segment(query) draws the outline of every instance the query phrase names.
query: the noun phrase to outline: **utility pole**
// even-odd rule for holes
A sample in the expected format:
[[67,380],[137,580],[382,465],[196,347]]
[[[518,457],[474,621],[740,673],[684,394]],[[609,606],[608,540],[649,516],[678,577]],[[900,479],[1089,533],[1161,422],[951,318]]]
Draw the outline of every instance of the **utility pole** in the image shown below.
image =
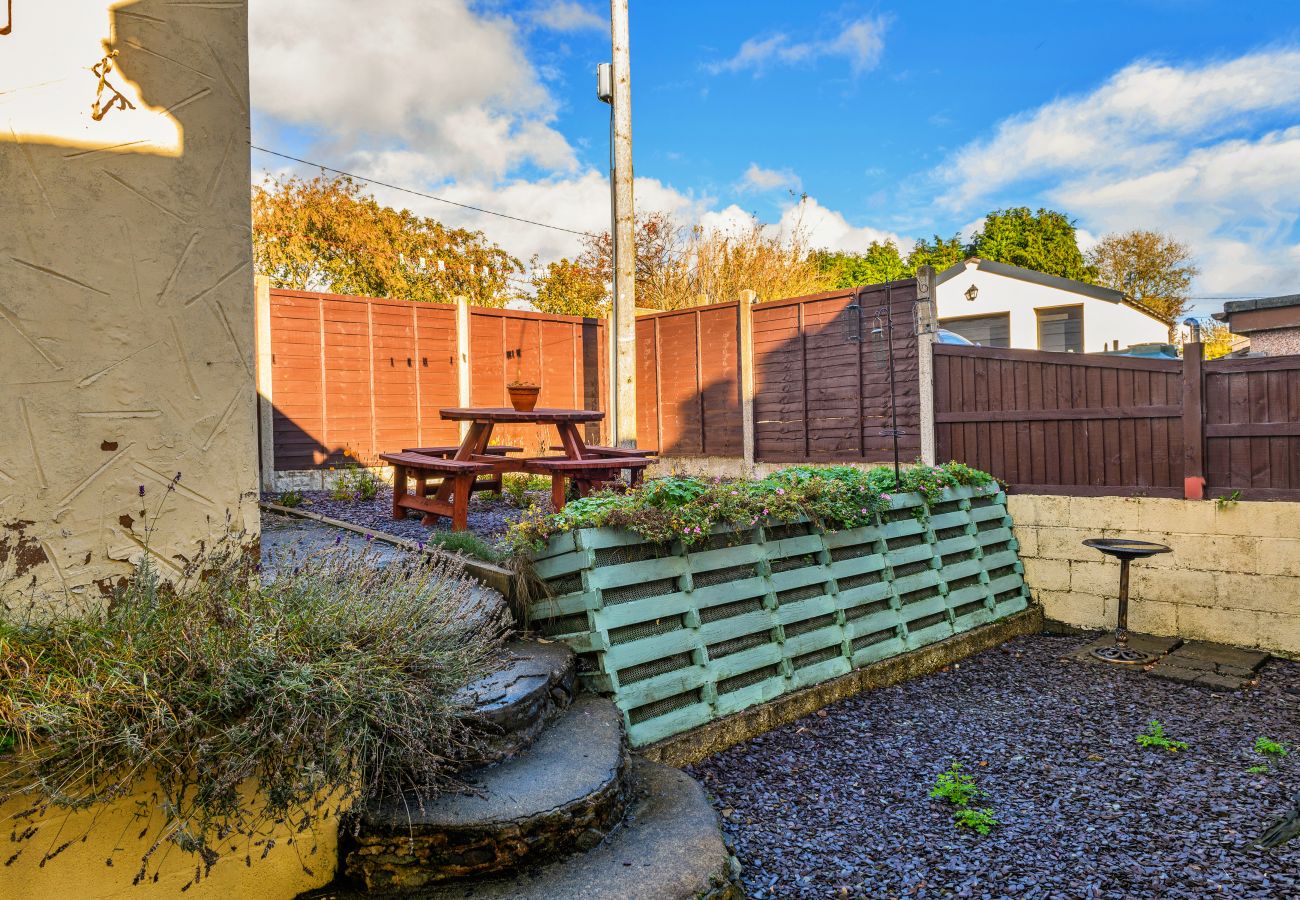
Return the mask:
[[629,0],[611,0],[612,57],[613,61],[612,126],[614,249],[614,286],[611,322],[613,334],[611,361],[611,391],[613,406],[609,415],[614,446],[636,448],[636,395],[635,372],[636,349],[635,296],[635,233],[633,183],[631,94],[629,32]]

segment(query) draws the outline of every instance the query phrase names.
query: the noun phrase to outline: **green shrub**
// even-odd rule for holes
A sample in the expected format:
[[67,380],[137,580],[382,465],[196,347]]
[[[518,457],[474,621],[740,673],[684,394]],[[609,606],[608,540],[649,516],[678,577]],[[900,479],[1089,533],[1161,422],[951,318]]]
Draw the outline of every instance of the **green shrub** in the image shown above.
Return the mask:
[[[255,565],[231,549],[208,556],[174,586],[161,580],[147,558],[102,611],[48,621],[0,623],[0,733],[17,744],[0,773],[0,800],[27,797],[35,819],[48,808],[80,809],[131,797],[153,771],[158,785],[153,804],[141,804],[140,827],[156,838],[141,861],[136,882],[149,878],[150,859],[167,842],[198,856],[196,879],[233,843],[252,845],[266,823],[281,822],[296,833],[342,802],[412,794],[428,799],[445,786],[451,761],[477,740],[466,730],[455,692],[487,671],[495,637],[472,627],[464,614],[473,586],[453,560],[416,557],[383,566],[375,557],[332,548],[278,559],[266,585],[260,583]],[[42,865],[79,837],[49,834],[15,828],[20,852],[43,853]],[[258,785],[266,803],[250,809],[245,787]]]
[[277,497],[276,501],[279,505],[290,508],[295,508],[301,506],[305,500],[303,493],[299,490],[295,489],[290,489],[280,493]]
[[372,501],[378,494],[381,486],[380,482],[369,469],[351,465],[337,473],[331,493],[331,499],[338,501]]
[[990,809],[983,808],[961,808],[954,812],[953,818],[956,825],[974,830],[981,835],[989,835],[992,827],[1000,824]]
[[539,547],[552,535],[581,527],[623,527],[657,543],[677,539],[689,546],[703,540],[718,529],[748,529],[763,523],[810,519],[829,529],[858,527],[874,523],[890,506],[894,492],[918,492],[927,503],[934,503],[948,487],[969,486],[996,491],[996,482],[990,475],[953,462],[939,467],[919,466],[903,471],[900,479],[895,479],[893,469],[880,467],[868,470],[845,466],[793,466],[757,480],[707,479],[673,476],[650,480],[638,489],[621,493],[603,492],[571,502],[559,513],[528,516],[511,528],[509,540],[514,549],[527,551]]

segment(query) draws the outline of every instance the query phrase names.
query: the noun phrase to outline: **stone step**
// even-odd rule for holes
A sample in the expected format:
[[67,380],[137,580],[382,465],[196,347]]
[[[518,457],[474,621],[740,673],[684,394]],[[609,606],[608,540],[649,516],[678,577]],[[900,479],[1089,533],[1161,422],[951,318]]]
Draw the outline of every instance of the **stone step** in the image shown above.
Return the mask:
[[739,866],[723,841],[719,820],[698,783],[679,770],[638,758],[632,765],[632,801],[623,824],[595,849],[543,867],[492,880],[431,886],[410,895],[421,900],[609,900],[738,900],[744,896],[739,886]]
[[500,668],[492,674],[468,686],[457,699],[474,709],[474,722],[483,735],[482,743],[473,757],[465,760],[461,768],[483,767],[519,754],[571,703],[574,695],[574,653],[563,643],[519,640],[506,644],[501,651]]
[[404,890],[451,879],[493,874],[524,865],[532,866],[593,847],[622,819],[626,807],[629,758],[623,735],[621,714],[608,699],[582,695],[543,732],[526,752],[493,766],[462,773],[467,789],[442,795],[421,808],[398,801],[364,808],[350,825],[342,866],[347,879],[370,892]]

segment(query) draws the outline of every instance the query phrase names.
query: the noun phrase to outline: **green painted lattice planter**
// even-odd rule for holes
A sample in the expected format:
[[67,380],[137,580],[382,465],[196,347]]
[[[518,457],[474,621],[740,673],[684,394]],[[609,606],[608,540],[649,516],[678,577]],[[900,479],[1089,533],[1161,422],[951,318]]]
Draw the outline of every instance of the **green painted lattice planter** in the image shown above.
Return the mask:
[[530,607],[531,623],[545,636],[567,642],[580,654],[580,676],[588,689],[612,695],[623,714],[632,745],[645,745],[790,691],[842,675],[857,667],[918,648],[1025,609],[1029,599],[1003,494],[974,488],[949,489],[927,512],[920,494],[897,494],[877,525],[827,533],[807,522],[785,523],[714,535],[693,547],[650,543],[626,529],[590,528],[555,536],[534,559],[535,571],[553,594]]

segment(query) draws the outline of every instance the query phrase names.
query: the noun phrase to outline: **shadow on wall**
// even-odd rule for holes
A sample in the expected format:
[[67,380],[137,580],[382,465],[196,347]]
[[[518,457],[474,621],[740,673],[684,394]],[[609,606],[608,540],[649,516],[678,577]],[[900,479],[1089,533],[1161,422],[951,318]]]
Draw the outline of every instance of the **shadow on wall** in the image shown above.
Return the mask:
[[[232,526],[255,534],[256,461],[247,151],[239,152],[248,129],[246,9],[243,4],[179,4],[157,1],[56,3],[14,2],[10,32],[0,37],[0,172],[6,173],[0,204],[0,483],[0,525],[21,520],[48,560],[17,577],[12,566],[0,566],[0,593],[18,589],[38,603],[97,599],[148,550],[166,575],[178,574],[199,547]],[[184,476],[146,538],[138,491],[164,492],[178,471]]]

